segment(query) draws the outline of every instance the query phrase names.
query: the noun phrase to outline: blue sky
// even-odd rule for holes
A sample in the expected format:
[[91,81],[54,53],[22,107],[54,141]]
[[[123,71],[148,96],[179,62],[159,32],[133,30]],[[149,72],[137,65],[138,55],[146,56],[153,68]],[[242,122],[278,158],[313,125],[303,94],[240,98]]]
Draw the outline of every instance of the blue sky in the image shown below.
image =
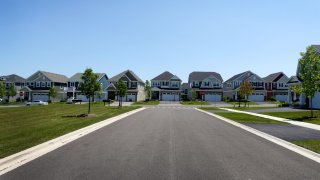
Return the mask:
[[247,70],[251,70],[263,77],[273,72],[284,71],[289,77],[295,73],[299,53],[305,50],[306,46],[313,44],[320,44],[320,25],[319,21],[320,13],[320,1],[316,0],[299,1],[291,0],[278,1],[274,0],[264,1],[245,0],[241,1],[188,0],[134,1],[124,0],[110,1],[104,0],[98,1],[64,0],[46,1],[2,0],[0,4],[0,76],[14,73],[27,77],[38,70],[43,70],[63,74],[69,77],[77,72],[82,72],[87,67],[91,67],[96,72],[105,72],[110,77],[127,69],[131,69],[143,79],[151,79],[166,70],[178,75],[183,81],[187,81],[188,74],[193,71],[215,71],[221,74],[225,80],[233,75]]

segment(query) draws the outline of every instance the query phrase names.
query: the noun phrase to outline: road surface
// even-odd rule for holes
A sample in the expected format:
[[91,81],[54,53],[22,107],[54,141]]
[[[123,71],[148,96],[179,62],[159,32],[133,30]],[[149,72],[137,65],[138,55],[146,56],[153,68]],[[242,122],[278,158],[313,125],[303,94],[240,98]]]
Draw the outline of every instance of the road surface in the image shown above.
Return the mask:
[[44,180],[53,179],[61,180],[66,179],[73,179],[77,180],[86,179],[123,179],[138,180],[149,179],[153,180],[162,179],[228,179],[286,179],[290,180],[319,179],[320,175],[320,165],[313,161],[227,123],[190,108],[172,107],[148,108],[147,109],[110,125],[64,146],[22,166],[0,177],[1,180],[16,179]]

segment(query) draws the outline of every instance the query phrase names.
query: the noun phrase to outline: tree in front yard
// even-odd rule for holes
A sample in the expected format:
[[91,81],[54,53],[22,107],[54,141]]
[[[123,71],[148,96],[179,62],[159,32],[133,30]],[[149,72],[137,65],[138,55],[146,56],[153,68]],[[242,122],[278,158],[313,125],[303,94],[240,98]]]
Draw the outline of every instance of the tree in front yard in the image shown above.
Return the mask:
[[119,103],[119,107],[122,107],[122,103],[123,99],[121,99],[127,95],[127,86],[124,81],[120,80],[118,83],[118,88],[117,86],[118,90],[118,95],[119,99],[118,97]]
[[310,107],[311,117],[313,117],[312,102],[312,100],[315,94],[319,89],[320,77],[320,54],[318,53],[317,52],[315,48],[311,46],[308,46],[306,52],[301,52],[301,57],[299,60],[299,65],[298,70],[299,74],[298,75],[302,82],[301,85],[302,93],[306,95],[310,100]]
[[4,84],[3,81],[0,81],[0,98],[1,98],[5,97],[6,93],[6,89]]
[[10,97],[13,97],[17,95],[17,91],[14,84],[12,82],[9,86],[8,93],[7,91],[8,101]]
[[94,73],[92,69],[89,68],[85,70],[85,71],[81,77],[82,81],[79,86],[80,91],[86,95],[89,101],[88,112],[89,115],[91,111],[91,98],[94,96],[95,92],[100,91],[101,86],[99,82],[97,81],[98,79],[98,75]]
[[[49,100],[53,102],[53,101],[56,97],[57,96],[57,92],[55,88],[53,88],[53,87],[49,89],[49,94],[48,92]],[[50,99],[53,98],[53,100]]]
[[146,99],[146,100],[150,100],[151,92],[151,86],[149,81],[147,80],[146,79],[145,85]]
[[[253,92],[254,90],[250,82],[248,81],[246,81],[242,83],[240,87],[239,92],[240,96],[245,99],[245,106],[246,108],[246,103],[248,98]],[[240,105],[240,100],[239,102],[239,107]]]

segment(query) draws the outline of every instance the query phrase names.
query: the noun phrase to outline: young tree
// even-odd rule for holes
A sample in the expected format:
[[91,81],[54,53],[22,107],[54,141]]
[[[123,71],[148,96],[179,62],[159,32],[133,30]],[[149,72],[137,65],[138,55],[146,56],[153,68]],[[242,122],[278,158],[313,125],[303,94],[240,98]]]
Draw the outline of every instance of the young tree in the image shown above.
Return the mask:
[[250,96],[252,93],[254,89],[253,88],[250,82],[248,81],[246,81],[242,83],[239,90],[239,93],[241,97],[245,98],[245,106],[246,108],[246,104],[248,96]]
[[123,82],[125,81],[120,80],[118,83],[118,88],[117,86],[118,90],[119,103],[119,107],[122,107],[122,98],[126,96],[127,94],[127,85]]
[[3,81],[0,81],[0,97],[2,98],[6,96],[6,89],[4,84]]
[[10,97],[13,97],[17,95],[17,91],[13,83],[12,82],[9,86],[8,93],[7,91],[8,97],[8,101]]
[[191,91],[192,95],[191,93],[192,97],[193,102],[195,99],[196,101],[197,96],[197,92],[194,90]]
[[55,88],[53,88],[53,87],[49,89],[49,93],[48,94],[50,102],[51,100],[51,96],[53,98],[52,102],[57,95],[57,92]]
[[92,69],[89,68],[85,70],[85,71],[81,77],[82,81],[80,84],[79,88],[83,94],[84,93],[86,95],[89,101],[88,114],[90,114],[91,110],[91,98],[94,96],[95,92],[100,91],[101,86],[99,82],[97,81],[98,79],[98,75],[94,73]]
[[302,91],[306,96],[306,97],[310,98],[310,103],[311,117],[313,117],[312,102],[312,100],[315,94],[319,89],[320,75],[320,54],[318,53],[317,52],[315,48],[311,46],[307,47],[306,52],[299,53],[301,54],[301,58],[299,60],[298,75],[300,79],[301,77],[302,83]]
[[150,100],[151,96],[150,98],[151,94],[151,86],[149,81],[147,80],[146,79],[145,85],[146,99],[146,100]]

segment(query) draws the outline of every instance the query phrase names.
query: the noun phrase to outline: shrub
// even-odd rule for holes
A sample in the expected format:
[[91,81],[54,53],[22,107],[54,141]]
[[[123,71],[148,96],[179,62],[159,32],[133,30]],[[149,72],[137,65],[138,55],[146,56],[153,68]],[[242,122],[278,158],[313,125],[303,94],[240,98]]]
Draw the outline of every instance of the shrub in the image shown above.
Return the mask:
[[273,96],[268,99],[271,101],[277,101],[275,97]]

